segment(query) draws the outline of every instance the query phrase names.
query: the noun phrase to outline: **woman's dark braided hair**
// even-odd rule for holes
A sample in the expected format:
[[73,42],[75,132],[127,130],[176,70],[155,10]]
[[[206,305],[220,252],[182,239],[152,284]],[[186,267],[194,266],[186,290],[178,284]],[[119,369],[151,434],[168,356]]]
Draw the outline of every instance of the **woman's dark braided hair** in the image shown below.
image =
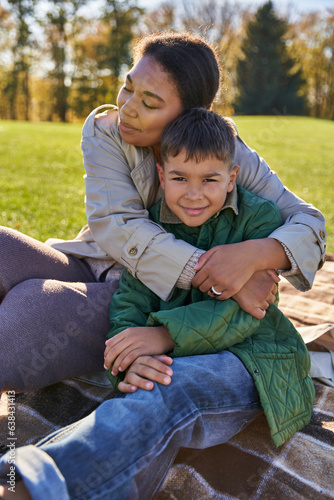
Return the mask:
[[183,112],[195,107],[201,107],[210,109],[219,87],[220,81],[220,70],[217,56],[214,50],[202,37],[188,33],[161,32],[149,34],[139,40],[134,48],[134,63],[144,56],[152,57],[171,77],[179,94],[183,107]]

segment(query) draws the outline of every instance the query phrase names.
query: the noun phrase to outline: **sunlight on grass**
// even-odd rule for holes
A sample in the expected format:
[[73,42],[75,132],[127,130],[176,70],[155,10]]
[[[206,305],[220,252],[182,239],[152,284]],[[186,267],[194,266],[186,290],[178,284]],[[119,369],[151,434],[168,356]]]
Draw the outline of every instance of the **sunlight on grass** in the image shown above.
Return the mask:
[[43,241],[49,237],[70,238],[74,237],[85,222],[83,166],[80,146],[81,132],[82,125],[77,125],[46,123],[35,123],[0,121],[0,187],[1,193],[0,206],[1,224],[14,228]]
[[[85,223],[83,167],[80,143],[82,124],[36,123],[0,121],[0,205],[1,225],[12,227],[43,241],[49,237],[70,238],[74,237]],[[307,201],[312,203],[323,212],[326,218],[328,237],[328,251],[334,254],[334,213],[333,206],[334,177],[333,170],[334,148],[334,122],[302,117],[236,117],[235,120],[241,136],[249,146],[257,151],[278,174],[286,186]]]
[[256,150],[279,176],[284,184],[291,190],[306,201],[312,204],[322,211],[326,219],[326,228],[328,233],[327,242],[327,251],[334,254],[334,211],[333,207],[334,175],[333,165],[334,159],[334,122],[312,118],[276,116],[262,117],[238,117],[234,118],[240,134],[243,139],[251,148]]

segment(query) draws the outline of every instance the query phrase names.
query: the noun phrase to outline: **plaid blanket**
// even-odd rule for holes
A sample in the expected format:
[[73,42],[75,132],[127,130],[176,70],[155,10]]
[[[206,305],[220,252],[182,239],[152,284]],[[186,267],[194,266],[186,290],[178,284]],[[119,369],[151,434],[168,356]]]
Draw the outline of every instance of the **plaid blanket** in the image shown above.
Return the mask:
[[311,423],[282,446],[277,449],[272,446],[268,429],[264,416],[258,418],[244,430],[227,443],[204,450],[180,450],[163,486],[162,491],[156,496],[156,500],[189,499],[193,500],[216,499],[236,499],[240,500],[257,499],[334,499],[334,389],[316,382],[316,397],[313,417]]
[[[334,388],[315,380],[316,394],[313,417],[309,425],[278,449],[272,445],[265,417],[260,417],[227,443],[204,450],[181,449],[162,487],[155,500],[176,500],[184,498],[194,500],[219,499],[272,499],[278,498],[301,499],[334,499]],[[106,399],[112,398],[115,394],[114,390],[108,387],[92,385],[81,379],[65,380],[55,385],[29,393],[16,394],[15,398],[17,446],[34,443],[46,435],[87,415]],[[334,324],[334,258],[330,256],[324,267],[317,275],[313,289],[303,294],[297,292],[286,282],[281,283],[281,308],[298,328],[317,324],[321,330],[322,323]],[[5,452],[8,439],[8,402],[11,396],[3,393],[0,402],[0,454]],[[327,351],[333,341],[326,333],[310,344],[312,349]]]

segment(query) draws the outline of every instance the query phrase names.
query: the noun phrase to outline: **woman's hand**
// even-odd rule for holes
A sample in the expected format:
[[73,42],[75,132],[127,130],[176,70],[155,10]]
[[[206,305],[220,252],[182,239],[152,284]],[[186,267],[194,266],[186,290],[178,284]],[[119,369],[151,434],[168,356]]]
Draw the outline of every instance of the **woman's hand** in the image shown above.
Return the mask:
[[209,291],[212,286],[218,291],[223,293],[219,296],[219,300],[225,300],[236,294],[245,284],[249,280],[256,270],[256,256],[250,254],[250,249],[242,243],[249,243],[247,242],[233,244],[215,246],[202,255],[194,269],[197,272],[192,282],[193,286],[198,287],[204,293]]
[[104,368],[109,369],[112,365],[112,375],[116,376],[119,371],[124,371],[140,356],[148,355],[152,356],[156,355],[160,355],[173,350],[175,344],[170,337],[167,328],[163,326],[155,327],[129,327],[105,342],[106,346],[104,357]]
[[256,271],[264,271],[268,269],[290,269],[290,264],[280,243],[272,238],[266,238],[257,240],[250,240],[234,244],[216,246],[209,250],[201,256],[195,268],[196,274],[192,281],[193,286],[198,287],[204,293],[209,291],[213,285],[217,292],[223,292],[217,298],[224,300],[236,295],[250,279]]
[[170,367],[173,361],[170,357],[162,355],[163,356],[142,356],[136,359],[132,365],[127,369],[125,377],[123,381],[118,384],[118,390],[124,393],[131,393],[136,392],[138,388],[146,390],[152,390],[155,382],[165,385],[169,385],[171,381],[171,377],[174,373]]

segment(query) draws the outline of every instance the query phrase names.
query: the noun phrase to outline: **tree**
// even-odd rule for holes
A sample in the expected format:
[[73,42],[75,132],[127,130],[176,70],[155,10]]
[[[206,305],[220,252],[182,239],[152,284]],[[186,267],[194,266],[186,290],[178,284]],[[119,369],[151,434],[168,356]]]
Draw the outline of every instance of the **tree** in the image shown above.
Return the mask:
[[115,104],[120,84],[121,75],[131,62],[131,45],[136,32],[139,16],[143,14],[143,9],[138,8],[132,0],[107,0],[102,15],[96,20],[81,20],[80,26],[77,22],[77,32],[73,40],[72,53],[72,60],[75,70],[72,77],[71,94],[71,108],[76,116],[85,116],[95,107],[100,104],[109,103]]
[[32,33],[30,27],[30,22],[33,17],[36,0],[8,0],[9,5],[16,22],[16,39],[12,46],[12,69],[4,92],[9,102],[11,115],[11,119],[17,119],[19,112],[18,108],[21,106],[23,110],[23,116],[25,120],[29,120],[29,104],[30,100],[29,87],[29,83],[31,60],[31,52],[33,44],[32,37]]
[[237,60],[240,53],[240,41],[243,30],[243,19],[245,15],[245,11],[240,3],[226,0],[183,0],[184,15],[181,15],[182,22],[185,29],[193,32],[197,32],[203,36],[216,48],[221,68],[221,81],[220,88],[214,106],[214,111],[224,114],[233,114],[233,104],[235,99],[236,87],[235,77]]
[[[45,20],[40,23],[44,26],[46,41],[53,64],[53,68],[49,72],[49,77],[52,83],[53,97],[53,114],[57,115],[61,121],[66,122],[68,109],[69,105],[68,100],[70,80],[68,77],[68,66],[70,62],[69,55],[69,41],[72,23],[79,8],[86,3],[86,0],[59,0],[49,4],[49,8]],[[53,119],[51,114],[50,119]]]
[[107,102],[114,103],[109,95],[111,70],[100,70],[98,63],[97,48],[103,45],[107,41],[106,25],[99,20],[94,20],[82,19],[77,23],[77,31],[73,40],[72,51],[72,62],[74,69],[71,79],[71,90],[70,107],[75,116],[80,117],[86,116],[96,107]]
[[8,66],[8,63],[11,59],[12,46],[15,44],[13,40],[16,26],[9,11],[0,5],[0,119],[6,119],[10,118],[10,113],[9,100],[6,95],[6,91],[11,77],[11,72]]
[[309,110],[311,115],[320,118],[334,119],[334,10],[330,9],[326,12],[312,12],[305,15],[297,21],[291,26],[289,36],[291,41],[290,50],[300,62],[302,67],[304,77],[306,81],[306,89],[307,93]]
[[176,19],[176,6],[172,0],[166,0],[168,1],[163,1],[153,9],[148,11],[145,15],[143,21],[146,31],[150,32],[171,30],[175,27]]
[[276,113],[287,114],[300,114],[304,111],[305,99],[302,93],[303,80],[301,74],[301,69],[297,67],[296,61],[289,55],[285,40],[288,27],[287,21],[278,17],[274,11],[272,1],[268,2],[258,9],[253,20],[248,23],[246,31],[246,36],[242,44],[243,58],[238,61],[237,70],[237,79],[239,94],[236,103],[236,110],[241,113],[248,114],[272,114]]
[[128,67],[131,63],[131,44],[135,35],[134,31],[140,17],[145,11],[138,7],[135,1],[131,0],[106,0],[106,5],[101,20],[104,25],[106,37],[104,43],[96,45],[96,52],[98,67],[99,71],[109,72],[110,78],[110,85],[109,90],[111,101],[115,103],[119,87],[119,79],[123,66]]

